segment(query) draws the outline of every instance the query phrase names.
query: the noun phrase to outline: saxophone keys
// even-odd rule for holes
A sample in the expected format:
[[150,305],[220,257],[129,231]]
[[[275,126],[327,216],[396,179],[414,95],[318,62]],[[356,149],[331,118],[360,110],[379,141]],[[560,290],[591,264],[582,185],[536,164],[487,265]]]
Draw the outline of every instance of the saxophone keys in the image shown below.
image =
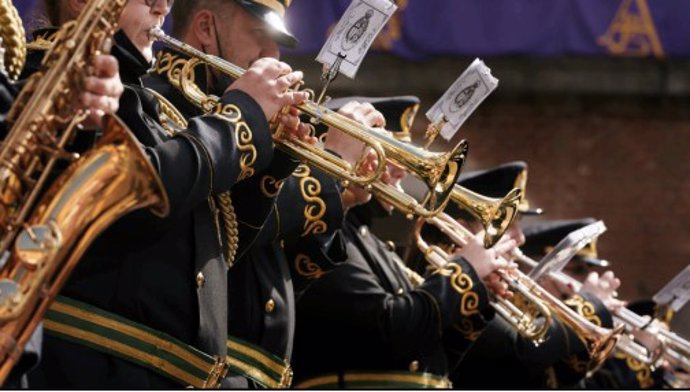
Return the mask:
[[20,291],[20,286],[18,282],[7,278],[0,279],[0,320],[4,320],[11,319],[15,313],[15,309],[21,304],[23,296]]
[[33,270],[42,265],[45,260],[53,254],[60,245],[61,241],[61,236],[58,228],[54,225],[34,225],[25,227],[19,234],[15,243],[15,253],[19,261],[28,269]]

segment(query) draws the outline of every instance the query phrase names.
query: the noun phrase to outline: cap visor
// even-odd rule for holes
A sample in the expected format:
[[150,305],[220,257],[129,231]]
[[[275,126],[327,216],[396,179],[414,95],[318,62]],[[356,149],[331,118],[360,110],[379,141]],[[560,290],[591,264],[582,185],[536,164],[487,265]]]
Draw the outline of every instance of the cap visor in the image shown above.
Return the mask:
[[[260,4],[254,2],[243,0],[236,0],[238,4],[253,15],[258,18],[269,26],[273,39],[281,46],[291,48],[296,48],[298,45],[298,41],[289,31],[280,29],[280,28],[273,25],[269,22],[273,18],[280,18],[282,20],[274,10]],[[272,13],[274,16],[270,17],[268,16]],[[285,28],[282,22],[279,23]]]

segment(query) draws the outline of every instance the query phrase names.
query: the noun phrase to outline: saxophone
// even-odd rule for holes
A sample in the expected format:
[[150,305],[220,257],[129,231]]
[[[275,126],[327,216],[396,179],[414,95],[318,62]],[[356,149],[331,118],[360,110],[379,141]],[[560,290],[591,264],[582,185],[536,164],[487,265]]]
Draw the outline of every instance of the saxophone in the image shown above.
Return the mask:
[[[77,20],[64,25],[58,34],[55,44],[47,53],[40,70],[31,77],[8,114],[10,130],[0,150],[0,384],[5,380],[46,311],[87,248],[100,233],[117,219],[132,210],[148,207],[158,216],[167,216],[169,206],[166,192],[157,174],[134,137],[124,124],[115,116],[104,116],[103,134],[96,145],[81,156],[68,152],[65,148],[78,131],[89,111],[74,108],[83,87],[84,74],[88,76],[94,57],[108,50],[120,16],[128,0],[90,0]],[[62,160],[70,161],[68,168],[49,184],[56,176],[56,163]]]
[[26,55],[27,51],[25,37],[25,31],[20,16],[10,0],[0,0],[0,71],[15,81],[19,77],[26,59]]

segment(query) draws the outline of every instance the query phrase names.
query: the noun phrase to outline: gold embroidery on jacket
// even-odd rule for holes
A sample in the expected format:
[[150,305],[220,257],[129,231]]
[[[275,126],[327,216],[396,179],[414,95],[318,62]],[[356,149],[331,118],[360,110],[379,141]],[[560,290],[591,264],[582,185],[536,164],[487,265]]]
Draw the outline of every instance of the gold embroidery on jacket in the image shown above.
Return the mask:
[[170,137],[173,137],[178,131],[188,128],[188,123],[181,113],[171,102],[156,91],[149,88],[145,88],[158,100],[160,109],[159,116],[159,123]]
[[[230,268],[233,264],[238,249],[239,239],[238,224],[231,197],[231,192],[227,191],[208,198],[209,207],[214,217],[214,221],[218,238],[219,245],[222,249],[221,231],[218,216],[219,211],[222,218],[226,241],[226,263]],[[170,137],[181,130],[188,128],[188,123],[180,111],[168,100],[155,90],[146,88],[158,99],[160,109],[159,116],[159,121]],[[166,69],[158,73],[162,73],[170,69],[168,65],[168,60],[156,61],[156,66],[160,66]],[[216,209],[216,199],[221,208]],[[175,56],[170,56],[172,62]],[[170,79],[170,72],[168,76]]]
[[477,330],[471,318],[463,318],[459,325],[454,326],[467,340],[472,341],[476,341],[479,337],[483,331],[483,329]]
[[640,388],[644,389],[648,389],[653,387],[654,381],[652,377],[652,372],[648,365],[645,364],[622,352],[619,351],[615,353],[615,358],[625,360],[626,364],[635,374],[636,378],[640,385]]
[[277,196],[282,188],[284,181],[282,180],[278,180],[274,177],[269,175],[264,175],[260,182],[260,188],[264,196],[269,198],[273,198]]
[[299,253],[295,258],[294,266],[298,274],[308,279],[318,279],[322,277],[325,273],[319,265],[313,262],[309,256]]
[[602,326],[602,321],[596,313],[595,308],[593,304],[587,301],[581,296],[577,294],[563,302],[567,305],[575,308],[576,311],[582,316],[589,321],[598,326]]
[[315,178],[311,176],[310,168],[305,165],[301,165],[293,172],[293,176],[300,178],[300,189],[302,197],[306,204],[303,212],[305,220],[303,230],[302,237],[312,234],[319,234],[323,233],[328,229],[328,225],[322,220],[328,210],[326,204],[321,197],[319,197],[322,188],[320,182]]
[[249,126],[242,118],[242,114],[239,108],[233,104],[217,105],[214,113],[229,122],[235,124],[235,138],[237,146],[240,151],[240,174],[237,181],[241,181],[251,177],[255,174],[255,169],[252,167],[257,159],[257,152],[256,147],[252,144],[253,140],[253,133]]
[[474,285],[470,276],[464,273],[460,265],[454,263],[450,263],[443,268],[438,270],[439,273],[449,277],[451,285],[461,296],[460,303],[460,313],[464,316],[470,316],[479,313],[479,297],[477,293],[472,290]]

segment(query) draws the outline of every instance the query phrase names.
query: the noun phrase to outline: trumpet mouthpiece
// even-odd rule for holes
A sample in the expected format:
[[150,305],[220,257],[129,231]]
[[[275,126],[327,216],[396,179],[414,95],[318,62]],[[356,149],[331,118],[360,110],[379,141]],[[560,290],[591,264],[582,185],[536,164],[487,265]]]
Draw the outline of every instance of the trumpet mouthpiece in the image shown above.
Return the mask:
[[164,34],[163,30],[159,27],[154,27],[150,29],[148,33],[151,38],[155,39],[159,38]]

